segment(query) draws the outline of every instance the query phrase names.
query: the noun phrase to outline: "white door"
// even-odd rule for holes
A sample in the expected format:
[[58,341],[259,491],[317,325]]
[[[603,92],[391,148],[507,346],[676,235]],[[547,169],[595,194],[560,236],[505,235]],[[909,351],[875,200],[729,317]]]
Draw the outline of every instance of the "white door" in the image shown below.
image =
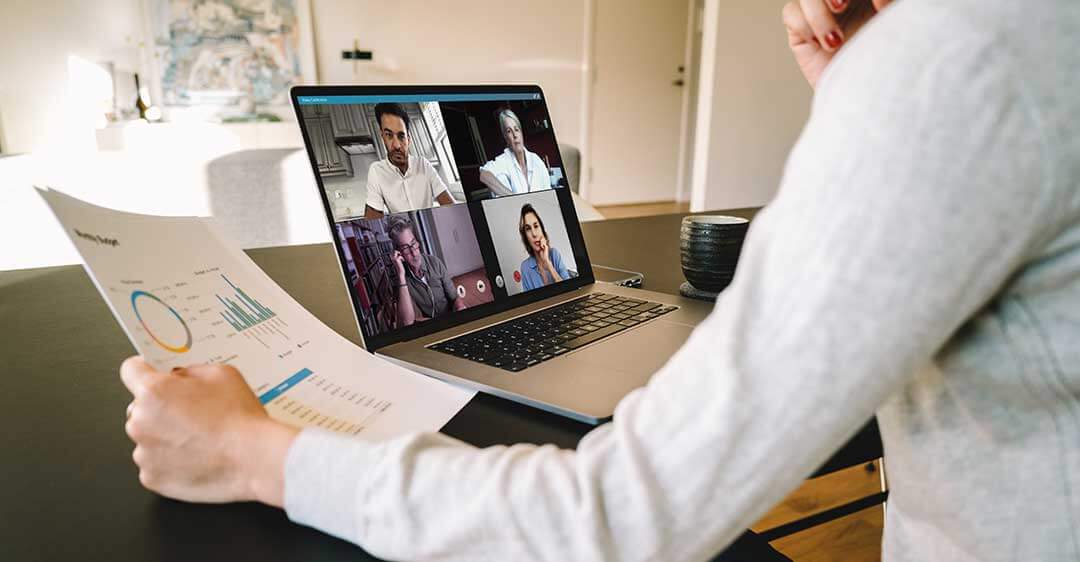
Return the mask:
[[588,167],[582,173],[589,174],[586,198],[593,204],[604,205],[668,201],[676,200],[680,144],[683,138],[684,67],[686,54],[689,1],[682,0],[595,0],[593,51],[594,72],[591,96],[590,129],[587,151]]

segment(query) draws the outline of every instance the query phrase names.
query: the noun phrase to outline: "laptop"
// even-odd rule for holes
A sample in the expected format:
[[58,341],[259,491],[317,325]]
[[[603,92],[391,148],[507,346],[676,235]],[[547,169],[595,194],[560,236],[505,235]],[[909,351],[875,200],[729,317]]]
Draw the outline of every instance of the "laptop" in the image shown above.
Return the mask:
[[305,86],[292,88],[291,94],[364,347],[372,353],[433,377],[596,425],[611,418],[617,403],[629,392],[644,385],[712,310],[708,303],[613,284],[597,283],[576,213],[568,177],[542,90],[537,86],[484,86]]

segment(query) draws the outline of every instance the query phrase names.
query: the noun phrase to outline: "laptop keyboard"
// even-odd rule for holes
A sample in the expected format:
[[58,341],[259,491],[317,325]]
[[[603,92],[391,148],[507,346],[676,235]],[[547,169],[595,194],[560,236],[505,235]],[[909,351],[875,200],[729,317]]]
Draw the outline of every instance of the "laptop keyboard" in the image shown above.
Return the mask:
[[428,346],[431,349],[512,372],[517,372],[615,334],[644,322],[673,311],[679,307],[603,293],[593,293],[583,297],[474,332]]

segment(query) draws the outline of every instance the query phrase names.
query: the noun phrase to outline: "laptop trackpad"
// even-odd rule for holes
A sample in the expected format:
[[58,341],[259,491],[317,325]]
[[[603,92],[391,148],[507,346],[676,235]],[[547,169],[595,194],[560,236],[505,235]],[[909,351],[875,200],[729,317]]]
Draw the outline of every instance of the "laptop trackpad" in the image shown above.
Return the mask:
[[592,365],[625,372],[650,376],[662,367],[690,336],[693,328],[686,325],[658,320],[642,326],[622,332],[613,337],[571,355],[573,359]]

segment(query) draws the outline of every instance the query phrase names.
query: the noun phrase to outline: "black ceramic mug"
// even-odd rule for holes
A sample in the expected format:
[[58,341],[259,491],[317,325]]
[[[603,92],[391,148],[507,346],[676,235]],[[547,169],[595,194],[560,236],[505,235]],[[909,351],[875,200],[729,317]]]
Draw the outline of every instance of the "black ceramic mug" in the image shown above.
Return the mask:
[[699,215],[684,217],[680,230],[680,249],[682,270],[686,279],[695,289],[711,293],[717,293],[724,289],[733,279],[735,268],[749,224],[746,218],[720,215]]

